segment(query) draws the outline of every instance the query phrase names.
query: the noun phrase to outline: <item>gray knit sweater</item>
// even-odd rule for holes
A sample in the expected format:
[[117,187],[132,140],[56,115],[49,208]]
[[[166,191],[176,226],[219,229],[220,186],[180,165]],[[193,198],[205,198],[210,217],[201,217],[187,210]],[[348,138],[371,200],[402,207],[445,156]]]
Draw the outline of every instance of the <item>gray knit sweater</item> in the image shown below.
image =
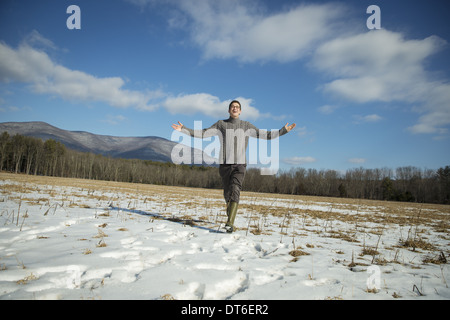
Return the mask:
[[201,139],[215,136],[219,136],[220,146],[220,154],[219,156],[220,164],[246,164],[246,158],[245,154],[247,149],[249,137],[268,140],[274,139],[287,133],[287,129],[283,126],[281,129],[273,131],[261,130],[257,128],[249,122],[237,119],[230,118],[226,120],[220,120],[207,129],[193,130],[183,126],[181,132],[195,138],[201,138]]

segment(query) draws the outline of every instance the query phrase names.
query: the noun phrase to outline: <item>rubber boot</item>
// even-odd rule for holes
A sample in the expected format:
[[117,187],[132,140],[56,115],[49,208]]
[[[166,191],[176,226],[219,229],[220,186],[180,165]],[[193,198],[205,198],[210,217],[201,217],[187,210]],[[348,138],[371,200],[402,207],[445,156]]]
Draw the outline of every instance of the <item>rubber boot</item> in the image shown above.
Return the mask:
[[228,233],[232,233],[234,231],[234,227],[233,227],[235,219],[237,212],[238,207],[238,203],[231,200],[227,208],[227,212],[228,220],[225,226],[225,228]]

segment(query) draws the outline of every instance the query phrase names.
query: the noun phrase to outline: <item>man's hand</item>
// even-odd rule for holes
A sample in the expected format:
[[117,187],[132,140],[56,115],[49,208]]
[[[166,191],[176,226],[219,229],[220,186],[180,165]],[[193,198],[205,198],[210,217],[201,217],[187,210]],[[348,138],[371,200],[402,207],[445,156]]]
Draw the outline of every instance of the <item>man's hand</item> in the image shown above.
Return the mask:
[[289,126],[289,123],[286,123],[285,128],[287,131],[288,132],[295,128],[296,126],[296,124],[294,123]]
[[181,131],[181,130],[183,126],[183,125],[182,123],[178,121],[178,125],[176,124],[172,124],[172,127],[174,130]]

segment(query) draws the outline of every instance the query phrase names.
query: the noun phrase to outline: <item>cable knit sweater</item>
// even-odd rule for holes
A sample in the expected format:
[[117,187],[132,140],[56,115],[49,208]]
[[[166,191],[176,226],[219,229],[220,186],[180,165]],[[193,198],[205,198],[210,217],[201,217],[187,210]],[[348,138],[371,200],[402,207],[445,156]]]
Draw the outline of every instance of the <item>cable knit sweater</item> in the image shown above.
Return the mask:
[[257,128],[249,122],[238,119],[230,118],[226,120],[219,120],[208,129],[194,130],[183,126],[181,132],[195,138],[206,138],[216,136],[218,136],[220,141],[220,154],[219,156],[220,164],[246,164],[246,157],[245,155],[248,144],[249,137],[268,140],[274,139],[287,133],[287,129],[283,126],[281,129],[273,131],[261,130]]

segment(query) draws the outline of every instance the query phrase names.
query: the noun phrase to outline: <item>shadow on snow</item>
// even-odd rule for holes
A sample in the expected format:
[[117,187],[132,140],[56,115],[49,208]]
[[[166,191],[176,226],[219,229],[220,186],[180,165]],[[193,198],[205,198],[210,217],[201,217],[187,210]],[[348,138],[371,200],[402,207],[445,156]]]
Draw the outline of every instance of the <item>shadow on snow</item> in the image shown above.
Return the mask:
[[153,217],[159,219],[173,222],[199,229],[208,231],[212,233],[225,233],[225,232],[211,227],[207,227],[196,224],[196,223],[200,223],[213,224],[207,221],[195,219],[181,219],[176,217],[172,217],[168,218],[158,213],[148,212],[140,210],[123,208],[110,206],[109,209],[112,210],[122,211],[134,213],[141,215]]

